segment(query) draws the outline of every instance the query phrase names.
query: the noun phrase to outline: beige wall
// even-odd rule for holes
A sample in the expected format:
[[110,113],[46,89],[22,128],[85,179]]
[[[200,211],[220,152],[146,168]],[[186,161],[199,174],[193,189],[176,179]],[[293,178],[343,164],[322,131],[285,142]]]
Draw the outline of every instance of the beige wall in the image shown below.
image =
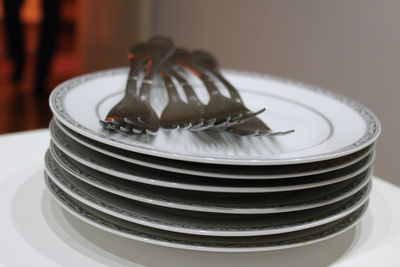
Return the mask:
[[284,1],[259,0],[155,0],[154,6],[153,32],[173,37],[178,44],[193,48],[202,48],[210,50],[217,54],[223,67],[257,71],[282,76],[327,88],[354,98],[371,108],[379,117],[383,125],[383,131],[378,144],[378,152],[375,167],[375,174],[400,185],[398,152],[400,148],[399,136],[400,130],[399,108],[400,92],[398,88],[400,83],[400,1],[350,0],[323,1],[319,0]]
[[78,25],[79,29],[79,48],[80,58],[82,62],[82,71],[86,72],[115,67],[119,67],[128,65],[127,56],[128,47],[139,41],[143,41],[149,39],[152,34],[154,8],[152,0],[85,0],[79,2],[79,21]]

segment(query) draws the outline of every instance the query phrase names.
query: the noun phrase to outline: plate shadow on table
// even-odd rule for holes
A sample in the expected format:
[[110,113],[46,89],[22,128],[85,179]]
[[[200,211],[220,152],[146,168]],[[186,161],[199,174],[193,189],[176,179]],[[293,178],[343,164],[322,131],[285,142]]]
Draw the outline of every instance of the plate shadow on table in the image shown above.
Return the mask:
[[[145,243],[118,236],[101,230],[81,221],[61,208],[51,197],[45,189],[42,170],[22,184],[14,196],[12,204],[12,217],[16,228],[29,245],[39,252],[57,263],[78,266],[82,258],[89,258],[99,263],[109,266],[124,266],[136,264],[147,266],[289,266],[327,266],[336,262],[350,251],[357,241],[360,224],[346,232],[335,237],[318,243],[295,248],[274,251],[238,253],[203,252],[164,247]],[[65,244],[83,257],[66,257],[62,250],[65,249]],[[33,205],[39,205],[41,214],[35,214],[39,209]],[[74,255],[68,251],[67,255]]]

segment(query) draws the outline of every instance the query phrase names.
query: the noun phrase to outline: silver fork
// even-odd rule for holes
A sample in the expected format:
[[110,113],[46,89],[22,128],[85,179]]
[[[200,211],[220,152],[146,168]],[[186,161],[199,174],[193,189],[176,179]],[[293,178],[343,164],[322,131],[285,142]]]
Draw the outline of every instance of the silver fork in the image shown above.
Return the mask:
[[[179,128],[194,131],[199,131],[204,130],[213,126],[215,121],[206,124],[203,118],[203,113],[205,105],[200,101],[188,81],[174,69],[176,64],[188,58],[188,52],[182,48],[177,48],[174,53],[168,61],[162,74],[163,79],[168,93],[169,101],[160,118],[160,124],[162,128],[169,129]],[[173,77],[179,83],[185,94],[187,99],[187,103],[182,101],[172,80]]]
[[[232,84],[227,81],[224,76],[220,73],[217,61],[210,53],[203,51],[194,51],[192,54],[196,64],[202,69],[208,71],[218,79],[228,90],[231,97],[235,104],[243,106],[241,108],[248,110],[248,112],[244,112],[244,117],[252,111],[247,109],[244,105],[243,101],[238,91],[234,88]],[[275,132],[270,129],[264,122],[255,116],[251,116],[242,121],[239,118],[238,123],[229,125],[226,126],[226,130],[234,134],[242,136],[269,136],[282,135],[294,132],[294,130],[282,131]],[[213,101],[219,101],[221,97],[219,96]]]
[[[197,70],[196,62],[196,58],[193,58],[190,52],[184,49],[176,49],[178,56],[175,56],[175,64],[185,69],[190,71],[200,78],[205,85],[210,95],[210,101],[205,105],[200,102],[196,96],[199,105],[202,105],[204,122],[202,126],[196,129],[192,128],[192,129],[197,131],[211,128],[224,128],[228,126],[244,122],[246,119],[256,115],[264,111],[264,108],[255,113],[245,110],[241,106],[239,110],[235,109],[235,105],[233,105],[231,99],[227,98],[222,95],[209,77]],[[181,83],[184,89],[189,87],[189,86],[186,80],[180,80]],[[190,92],[195,95],[195,94],[190,86]]]
[[[139,99],[144,102],[146,102],[150,107],[150,90],[152,86],[154,76],[155,76],[159,69],[162,65],[172,54],[174,50],[174,46],[172,40],[163,37],[155,36],[148,41],[148,58],[146,62],[146,66],[143,81],[139,93]],[[138,117],[139,122],[144,124],[144,128],[146,133],[150,134],[155,135],[158,130],[160,121],[155,111],[151,107],[150,112],[150,116],[146,118]],[[128,118],[124,121],[128,124],[124,127],[120,128],[121,131],[130,132],[131,128],[136,128],[135,122]]]
[[[146,60],[145,52],[146,50],[146,43],[141,43],[131,47],[128,57],[130,60],[130,70],[129,72],[125,90],[125,94],[122,100],[115,105],[108,113],[105,119],[98,122],[105,128],[112,130],[120,130],[120,127],[124,127],[126,123],[125,120],[129,117],[141,117],[146,118],[150,112],[148,104],[138,99],[136,95],[137,93],[137,82],[139,74]],[[138,134],[142,132],[141,127],[132,127],[131,132]]]
[[201,126],[204,122],[195,120],[202,118],[202,113],[201,109],[197,108],[197,105],[193,105],[191,102],[185,103],[180,97],[178,93],[174,83],[168,70],[164,69],[161,73],[162,78],[164,82],[167,91],[168,97],[168,103],[162,113],[160,117],[160,127],[166,130],[182,129],[186,130],[194,127],[198,127],[199,123]]
[[177,80],[184,91],[191,109],[193,110],[193,116],[191,120],[191,127],[187,130],[194,131],[200,131],[205,130],[214,126],[216,120],[210,120],[206,123],[203,116],[205,106],[199,99],[191,86],[186,79],[173,68],[169,68],[169,73]]
[[230,98],[225,97],[219,90],[211,77],[204,71],[203,58],[196,53],[191,53],[189,64],[189,69],[202,81],[209,93],[210,99],[204,110],[204,118],[206,121],[215,120],[214,128],[219,128],[224,129],[230,126],[243,123],[250,118],[255,116],[265,111],[265,108],[259,110],[255,112],[253,112],[246,108],[241,100],[240,95],[239,98],[234,96]]
[[[173,51],[173,44],[171,40],[163,37],[154,37],[146,44],[142,44],[135,46],[132,53],[130,53],[131,65],[131,69],[128,80],[126,89],[125,96],[109,113],[104,121],[100,121],[102,125],[112,129],[118,130],[125,133],[133,133],[138,134],[145,133],[154,135],[158,131],[159,125],[159,118],[153,109],[150,104],[150,93],[153,77],[162,63],[170,56]],[[145,71],[143,81],[138,93],[137,88],[138,77],[144,63],[145,63]]]

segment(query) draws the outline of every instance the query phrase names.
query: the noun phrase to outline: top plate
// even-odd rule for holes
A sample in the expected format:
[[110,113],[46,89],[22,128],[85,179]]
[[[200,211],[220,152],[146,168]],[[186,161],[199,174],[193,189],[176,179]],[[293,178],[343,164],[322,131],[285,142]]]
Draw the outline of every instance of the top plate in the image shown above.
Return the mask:
[[[357,151],[373,143],[380,133],[380,124],[375,115],[366,108],[350,99],[327,91],[286,80],[260,74],[225,70],[224,75],[232,82],[239,91],[247,107],[254,111],[266,106],[267,111],[258,116],[274,130],[278,131],[282,130],[295,129],[295,133],[277,137],[237,137],[228,133],[206,132],[191,133],[187,131],[159,132],[158,136],[140,135],[125,135],[103,129],[98,123],[123,96],[128,68],[118,68],[84,75],[67,81],[55,88],[50,97],[50,106],[55,116],[66,126],[80,134],[105,144],[127,150],[154,156],[178,160],[214,164],[259,165],[270,165],[295,164],[325,160],[340,157]],[[156,84],[152,91],[152,104],[159,115],[167,102],[166,93],[160,83]],[[201,83],[194,79],[190,81],[203,103],[208,101],[208,95]]]

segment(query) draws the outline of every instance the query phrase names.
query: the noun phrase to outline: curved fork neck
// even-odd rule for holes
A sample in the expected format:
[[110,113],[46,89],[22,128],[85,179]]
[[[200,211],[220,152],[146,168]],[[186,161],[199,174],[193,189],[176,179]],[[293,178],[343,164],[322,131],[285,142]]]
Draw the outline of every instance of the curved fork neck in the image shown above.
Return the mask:
[[229,82],[226,79],[218,70],[214,69],[210,69],[209,71],[220,81],[221,81],[223,85],[227,88],[230,94],[231,98],[232,98],[237,102],[243,102],[241,97],[236,88]]
[[145,63],[144,59],[141,59],[135,58],[130,60],[131,65],[127,80],[125,92],[125,95],[130,96],[136,96],[138,87],[137,85],[138,81],[138,78],[144,63]]
[[173,103],[182,102],[182,101],[180,98],[174,83],[173,82],[170,75],[165,72],[164,72],[162,76],[167,92],[169,100],[169,102],[175,102]]
[[222,95],[218,89],[215,84],[209,76],[199,69],[194,67],[190,65],[183,65],[183,67],[184,67],[190,71],[202,81],[206,88],[211,98],[214,96],[222,96]]

